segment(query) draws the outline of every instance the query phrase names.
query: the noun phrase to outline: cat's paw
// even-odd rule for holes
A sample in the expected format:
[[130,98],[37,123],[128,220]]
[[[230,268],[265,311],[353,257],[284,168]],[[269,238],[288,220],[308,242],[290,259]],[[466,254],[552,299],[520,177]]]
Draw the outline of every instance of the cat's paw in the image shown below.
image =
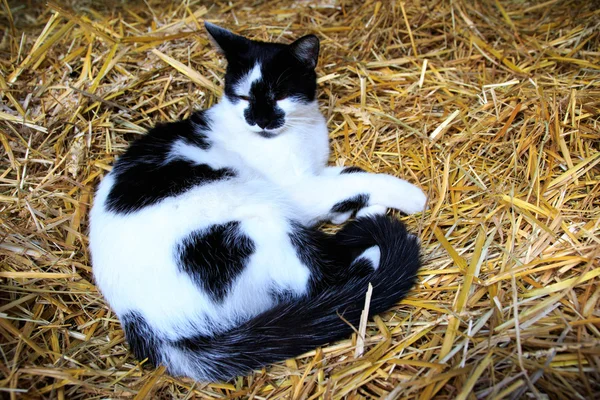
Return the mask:
[[409,183],[410,187],[405,189],[406,190],[401,201],[401,206],[397,208],[406,214],[412,214],[424,211],[427,203],[427,198],[424,192],[418,187]]
[[379,204],[399,210],[406,214],[412,214],[424,211],[427,202],[427,198],[423,191],[418,187],[404,180],[387,175],[379,175],[380,185],[374,194],[373,199],[373,204]]

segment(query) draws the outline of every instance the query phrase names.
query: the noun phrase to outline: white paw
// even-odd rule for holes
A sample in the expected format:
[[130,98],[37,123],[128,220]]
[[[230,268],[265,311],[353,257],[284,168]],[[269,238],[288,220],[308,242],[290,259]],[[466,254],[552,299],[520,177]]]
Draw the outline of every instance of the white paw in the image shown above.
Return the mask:
[[412,214],[424,211],[428,199],[420,188],[404,180],[387,175],[378,175],[379,180],[377,191],[373,193],[372,203],[385,205],[390,208],[398,209],[406,214]]
[[402,199],[401,203],[398,208],[401,211],[407,214],[412,214],[424,211],[427,202],[427,198],[423,191],[419,188],[411,184],[407,184],[411,186],[405,192]]
[[336,214],[331,217],[331,223],[338,225],[342,224],[348,220],[351,216],[352,215],[352,211],[348,211],[350,212]]
[[385,215],[387,211],[387,207],[380,205],[370,205],[372,206],[365,207],[359,210],[356,215],[357,218],[372,215]]

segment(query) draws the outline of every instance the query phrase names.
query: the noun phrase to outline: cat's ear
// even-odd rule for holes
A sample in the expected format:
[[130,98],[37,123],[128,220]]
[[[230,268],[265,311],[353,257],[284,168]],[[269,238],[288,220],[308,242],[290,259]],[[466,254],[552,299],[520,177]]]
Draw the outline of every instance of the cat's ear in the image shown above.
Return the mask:
[[205,27],[209,35],[209,39],[217,49],[219,51],[227,56],[232,56],[238,53],[244,52],[248,47],[251,41],[228,30],[209,22],[205,21]]
[[300,61],[308,67],[314,69],[317,64],[319,52],[319,46],[320,48],[319,39],[314,35],[307,35],[298,39],[290,45],[290,50],[293,55]]

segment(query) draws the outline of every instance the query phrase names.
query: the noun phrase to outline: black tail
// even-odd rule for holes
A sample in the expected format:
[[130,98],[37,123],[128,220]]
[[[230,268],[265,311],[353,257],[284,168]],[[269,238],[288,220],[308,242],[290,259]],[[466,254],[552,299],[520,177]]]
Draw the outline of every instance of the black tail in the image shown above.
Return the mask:
[[347,280],[313,295],[283,303],[226,332],[210,337],[195,337],[173,343],[171,350],[178,354],[176,364],[181,365],[181,357],[185,358],[183,370],[171,372],[185,374],[204,381],[226,380],[265,365],[299,355],[327,343],[347,337],[353,331],[344,319],[354,326],[358,326],[369,282],[374,286],[370,306],[370,316],[386,311],[404,297],[414,284],[420,264],[419,244],[417,238],[407,233],[401,221],[382,216],[361,218],[350,223],[334,237],[343,246],[363,249],[376,245],[380,246],[381,257],[379,267],[367,275],[347,277]]

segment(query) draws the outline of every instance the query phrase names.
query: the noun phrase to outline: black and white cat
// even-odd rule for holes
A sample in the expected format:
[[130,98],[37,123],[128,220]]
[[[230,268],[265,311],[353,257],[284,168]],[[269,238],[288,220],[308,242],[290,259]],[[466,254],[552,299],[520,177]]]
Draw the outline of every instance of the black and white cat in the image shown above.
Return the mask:
[[[347,323],[358,325],[369,281],[373,286],[370,314],[382,313],[400,300],[412,287],[420,264],[418,240],[397,220],[384,215],[388,207],[412,214],[424,209],[427,198],[418,187],[390,175],[366,173],[355,167],[328,167],[328,132],[316,100],[316,67],[320,43],[314,35],[305,36],[288,45],[253,41],[206,22],[210,37],[227,59],[224,95],[218,104],[185,120],[156,126],[130,146],[99,185],[91,213],[90,240],[94,276],[98,286],[120,320],[130,346],[137,358],[167,366],[170,373],[205,381],[224,380],[262,366],[294,356],[349,335],[353,330]],[[315,227],[320,221],[343,223],[354,214],[358,217],[335,235],[324,234]]]

